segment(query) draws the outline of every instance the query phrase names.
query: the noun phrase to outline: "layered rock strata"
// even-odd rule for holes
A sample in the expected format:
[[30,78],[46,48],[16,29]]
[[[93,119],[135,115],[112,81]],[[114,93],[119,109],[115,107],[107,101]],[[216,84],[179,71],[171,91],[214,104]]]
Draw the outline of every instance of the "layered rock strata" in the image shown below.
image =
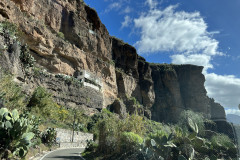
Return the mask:
[[[50,75],[62,74],[72,76],[81,70],[85,70],[97,76],[103,83],[102,91],[98,92],[93,90],[86,90],[73,84],[66,84],[54,76],[46,77],[42,75],[39,77],[26,78],[18,58],[20,45],[7,39],[1,32],[0,39],[1,45],[8,46],[2,52],[1,60],[3,65],[12,71],[23,86],[28,86],[33,88],[41,84],[51,92],[52,92],[58,103],[70,107],[77,107],[83,104],[85,109],[90,109],[90,113],[97,108],[102,108],[112,104],[117,99],[121,100],[115,103],[115,107],[116,111],[124,115],[125,111],[130,113],[139,112],[152,119],[157,121],[172,122],[176,122],[178,113],[186,109],[190,109],[197,112],[202,112],[207,117],[211,117],[215,119],[225,119],[225,113],[223,107],[207,97],[207,95],[204,85],[205,79],[202,73],[203,67],[190,65],[149,64],[145,59],[138,55],[135,48],[116,38],[110,36],[106,28],[101,22],[95,10],[86,5],[80,0],[1,0],[0,5],[0,21],[7,21],[13,23],[18,26],[19,38],[22,44],[28,44],[31,54],[36,60],[36,65],[45,70]],[[127,108],[118,108],[122,106]]]

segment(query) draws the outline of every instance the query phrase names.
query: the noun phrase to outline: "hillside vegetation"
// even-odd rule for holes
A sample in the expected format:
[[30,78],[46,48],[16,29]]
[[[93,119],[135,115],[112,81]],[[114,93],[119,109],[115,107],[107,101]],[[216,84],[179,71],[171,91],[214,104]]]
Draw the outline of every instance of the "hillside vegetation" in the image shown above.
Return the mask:
[[149,120],[136,114],[130,115],[123,119],[113,113],[104,111],[100,114],[95,116],[99,119],[94,127],[95,141],[88,142],[88,146],[85,151],[84,156],[87,159],[140,159],[138,160],[145,159],[149,160],[162,159],[171,160],[178,159],[182,160],[189,159],[187,160],[196,159],[214,160],[221,159],[229,159],[236,158],[237,152],[236,146],[228,136],[210,131],[204,125],[216,125],[211,121],[203,118],[202,114],[198,114],[191,111],[186,111],[182,112],[178,124],[174,125],[160,123]]

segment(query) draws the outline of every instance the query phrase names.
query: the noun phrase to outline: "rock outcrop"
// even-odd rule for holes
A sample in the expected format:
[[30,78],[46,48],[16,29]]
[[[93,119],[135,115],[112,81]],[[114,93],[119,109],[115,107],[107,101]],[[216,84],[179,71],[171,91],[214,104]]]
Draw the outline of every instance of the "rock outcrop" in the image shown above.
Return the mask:
[[[182,110],[189,109],[198,112],[202,112],[207,117],[211,117],[215,119],[225,119],[225,113],[223,107],[207,97],[207,93],[204,87],[205,78],[202,73],[203,67],[191,65],[151,64],[146,62],[144,58],[138,55],[136,49],[132,46],[116,38],[110,36],[106,28],[101,22],[95,10],[86,5],[83,1],[79,0],[1,0],[0,5],[0,21],[7,21],[13,23],[18,26],[19,40],[23,44],[28,44],[31,55],[35,58],[37,67],[46,70],[46,74],[27,76],[18,58],[20,53],[21,45],[5,36],[3,32],[0,35],[0,45],[7,46],[2,52],[0,61],[2,66],[14,73],[20,84],[27,90],[31,90],[39,85],[43,86],[51,92],[58,103],[70,107],[77,107],[82,108],[91,114],[102,108],[114,103],[114,111],[123,115],[127,112],[132,113],[137,112],[157,121],[172,122],[176,122],[179,114]],[[85,70],[97,76],[103,82],[103,86],[100,92],[87,87],[80,87],[73,83],[66,83],[54,75],[61,74],[72,76],[80,70]],[[115,100],[119,98],[121,101]]]
[[117,87],[116,82],[115,67],[111,65],[111,39],[105,26],[101,22],[95,10],[86,5],[81,1],[74,1],[70,0],[66,1],[60,0],[54,1],[56,0],[22,0],[18,1],[2,0],[0,3],[0,21],[7,20],[17,25],[22,34],[21,35],[21,41],[28,44],[31,52],[38,64],[45,68],[48,72],[56,74],[61,73],[68,75],[73,75],[75,71],[82,69],[92,72],[101,78],[103,82],[104,104],[105,105],[111,104],[117,96]]
[[215,102],[214,99],[211,98],[210,100],[211,112],[211,118],[214,120],[224,119],[225,121],[226,117],[225,111],[224,109],[220,104]]
[[161,65],[152,65],[151,67],[153,71],[152,72],[154,83],[156,98],[155,102],[152,108],[153,114],[153,119],[156,119],[158,121],[176,121],[178,114],[173,117],[169,117],[167,113],[171,113],[172,116],[175,113],[179,113],[183,110],[189,109],[196,112],[200,112],[204,113],[206,117],[210,117],[210,108],[209,99],[206,95],[206,91],[204,87],[205,78],[201,72],[202,72],[203,67],[196,66],[192,65],[170,65],[165,64]]
[[[113,48],[112,46],[113,59],[115,62],[118,90],[118,95],[123,99],[127,99],[124,97],[135,97],[137,101],[147,109],[151,109],[151,118],[157,121],[176,122],[178,116],[181,111],[188,109],[198,112],[204,113],[206,117],[210,118],[213,112],[213,117],[217,116],[215,110],[220,110],[224,109],[209,98],[208,99],[206,90],[204,86],[205,78],[202,73],[203,67],[192,65],[183,65],[161,64],[151,64],[145,61],[145,59],[139,56],[134,48],[120,40],[113,38]],[[217,115],[225,120],[225,113],[220,111],[221,113]]]
[[126,116],[126,107],[124,103],[120,100],[115,100],[113,104],[110,106],[110,110],[111,112],[119,114],[121,118],[127,117]]
[[0,58],[1,70],[9,71],[11,73],[15,76],[15,81],[19,83],[26,94],[31,95],[35,89],[39,86],[46,88],[52,95],[55,101],[59,104],[70,108],[74,108],[84,110],[86,114],[91,115],[97,112],[102,109],[103,105],[103,97],[102,93],[90,87],[86,87],[81,84],[83,83],[78,83],[78,81],[73,79],[69,79],[66,75],[53,74],[48,72],[44,70],[40,70],[39,68],[33,68],[29,70],[25,70],[23,65],[19,57],[20,57],[22,45],[18,43],[18,41],[14,39],[8,33],[4,32],[0,34],[0,47],[4,46],[7,48],[1,50]]

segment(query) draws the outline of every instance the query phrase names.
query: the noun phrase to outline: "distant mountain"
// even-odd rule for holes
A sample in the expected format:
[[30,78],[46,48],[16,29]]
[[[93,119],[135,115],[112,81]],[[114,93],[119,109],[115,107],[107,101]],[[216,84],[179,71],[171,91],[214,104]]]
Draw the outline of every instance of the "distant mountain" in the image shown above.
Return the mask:
[[231,122],[235,124],[239,124],[240,126],[240,116],[233,114],[227,114],[226,117],[227,117],[227,121]]

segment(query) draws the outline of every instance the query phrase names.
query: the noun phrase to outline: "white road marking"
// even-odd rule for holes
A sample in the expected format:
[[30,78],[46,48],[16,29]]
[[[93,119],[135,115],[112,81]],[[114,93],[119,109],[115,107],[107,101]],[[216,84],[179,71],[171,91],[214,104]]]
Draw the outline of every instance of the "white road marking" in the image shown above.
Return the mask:
[[[49,152],[43,156],[40,160],[42,160],[48,155],[53,152],[61,150],[72,149],[77,149],[75,148],[62,148],[64,149],[59,149]],[[82,156],[81,158],[81,153],[80,151],[79,156],[80,158],[84,160],[85,160]],[[84,148],[80,148],[78,149],[82,149]]]

